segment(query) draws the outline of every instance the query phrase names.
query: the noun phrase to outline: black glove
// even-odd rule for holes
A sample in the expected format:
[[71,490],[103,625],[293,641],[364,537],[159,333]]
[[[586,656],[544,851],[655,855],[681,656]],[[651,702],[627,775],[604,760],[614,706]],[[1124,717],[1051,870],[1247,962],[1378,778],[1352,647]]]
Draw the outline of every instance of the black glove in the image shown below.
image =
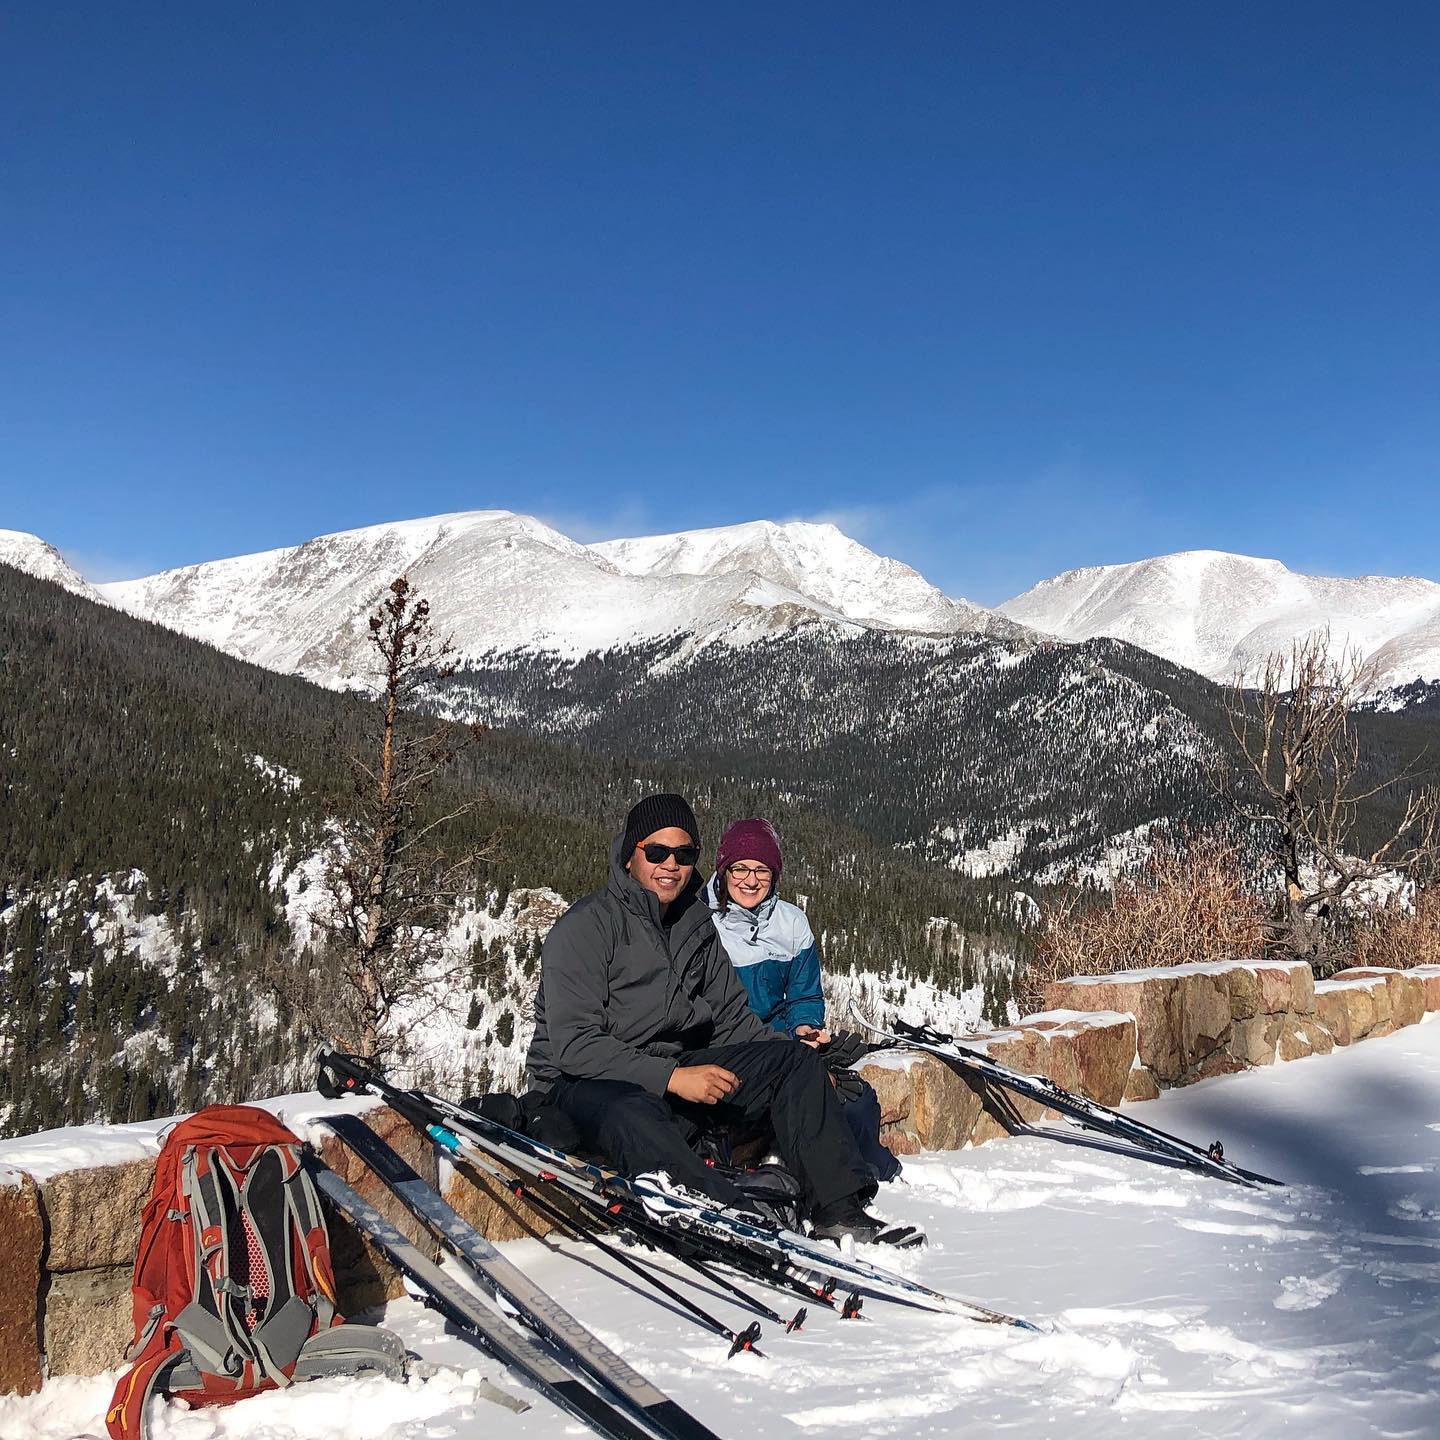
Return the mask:
[[851,1069],[840,1069],[829,1072],[838,1097],[843,1105],[857,1102],[863,1095],[865,1082]]
[[860,1061],[868,1052],[868,1047],[860,1035],[854,1032],[833,1032],[830,1042],[821,1052],[825,1059],[827,1066],[833,1071],[847,1069]]

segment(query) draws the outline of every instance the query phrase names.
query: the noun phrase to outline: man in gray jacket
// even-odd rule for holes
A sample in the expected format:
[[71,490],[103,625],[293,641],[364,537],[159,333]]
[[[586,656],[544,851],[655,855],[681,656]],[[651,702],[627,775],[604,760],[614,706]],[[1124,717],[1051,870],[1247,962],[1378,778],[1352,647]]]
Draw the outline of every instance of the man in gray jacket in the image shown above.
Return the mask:
[[534,1035],[526,1062],[529,1078],[576,1127],[583,1142],[630,1175],[663,1169],[672,1179],[729,1204],[744,1204],[738,1189],[702,1162],[689,1144],[705,1129],[736,1121],[770,1120],[778,1151],[803,1188],[816,1234],[873,1239],[882,1223],[862,1209],[876,1188],[846,1124],[823,1062],[814,1052],[760,1022],[720,945],[695,868],[700,849],[698,824],[689,804],[679,795],[656,794],[637,802],[612,848],[609,882],[572,906],[553,928],[543,946]]

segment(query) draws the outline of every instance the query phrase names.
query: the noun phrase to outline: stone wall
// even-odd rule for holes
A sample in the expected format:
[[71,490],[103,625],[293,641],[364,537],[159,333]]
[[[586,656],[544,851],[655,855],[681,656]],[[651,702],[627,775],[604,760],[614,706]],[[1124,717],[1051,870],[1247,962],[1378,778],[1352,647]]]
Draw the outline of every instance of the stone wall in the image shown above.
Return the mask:
[[[1011,1067],[1048,1076],[1062,1086],[1108,1105],[1155,1098],[1163,1089],[1222,1074],[1318,1054],[1418,1022],[1427,1011],[1440,1010],[1440,964],[1404,970],[1350,970],[1317,984],[1306,964],[1264,961],[1199,964],[1076,978],[1050,985],[1045,996],[1050,1008],[1003,1030],[969,1038],[966,1042]],[[899,1155],[985,1143],[1008,1134],[1005,1113],[983,1099],[981,1088],[934,1057],[896,1050],[877,1054],[860,1068],[882,1101],[882,1142]],[[1027,1123],[1044,1113],[1034,1101],[1014,1100],[1014,1109]]]

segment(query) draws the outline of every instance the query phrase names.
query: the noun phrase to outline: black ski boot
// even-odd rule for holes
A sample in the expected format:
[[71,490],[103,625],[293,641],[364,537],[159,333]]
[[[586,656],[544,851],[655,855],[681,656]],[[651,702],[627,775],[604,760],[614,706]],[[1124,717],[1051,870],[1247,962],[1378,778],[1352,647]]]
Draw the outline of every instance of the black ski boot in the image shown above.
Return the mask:
[[885,1223],[865,1210],[859,1195],[851,1195],[830,1204],[816,1207],[811,1216],[811,1233],[814,1238],[833,1240],[839,1244],[847,1235],[857,1243],[874,1243],[886,1228]]

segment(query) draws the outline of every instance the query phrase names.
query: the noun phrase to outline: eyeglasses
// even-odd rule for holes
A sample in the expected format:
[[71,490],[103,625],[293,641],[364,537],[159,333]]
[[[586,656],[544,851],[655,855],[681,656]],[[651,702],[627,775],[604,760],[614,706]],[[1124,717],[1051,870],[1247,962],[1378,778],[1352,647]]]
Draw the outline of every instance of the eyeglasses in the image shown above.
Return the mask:
[[673,855],[677,864],[684,867],[694,866],[700,854],[700,847],[693,844],[674,846],[652,842],[643,844],[639,847],[650,864],[658,865]]
[[751,879],[762,881],[770,879],[772,872],[768,867],[760,866],[732,865],[726,870],[728,875],[741,879]]

